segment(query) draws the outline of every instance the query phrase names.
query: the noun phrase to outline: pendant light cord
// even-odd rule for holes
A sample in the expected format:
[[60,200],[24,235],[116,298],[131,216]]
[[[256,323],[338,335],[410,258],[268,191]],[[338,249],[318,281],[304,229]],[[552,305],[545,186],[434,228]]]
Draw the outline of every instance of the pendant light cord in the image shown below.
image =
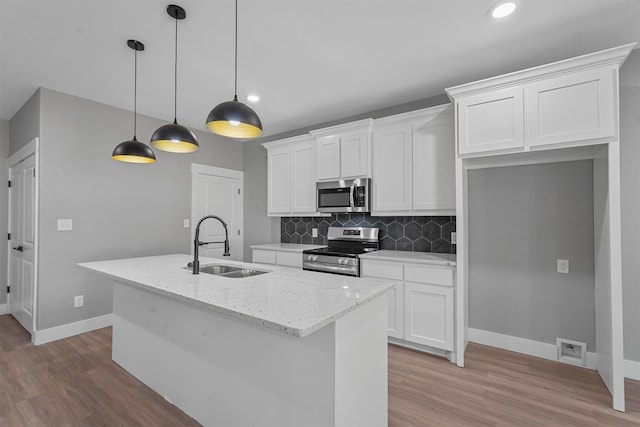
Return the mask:
[[238,0],[235,0],[235,72],[234,93],[234,97],[237,102],[237,81],[238,59]]
[[177,124],[177,67],[178,33],[178,19],[176,14],[175,23],[175,40],[174,63],[174,124]]
[[134,131],[133,140],[136,141],[137,139],[136,135],[137,127],[137,53],[138,55],[137,45],[138,41],[135,42],[134,57]]

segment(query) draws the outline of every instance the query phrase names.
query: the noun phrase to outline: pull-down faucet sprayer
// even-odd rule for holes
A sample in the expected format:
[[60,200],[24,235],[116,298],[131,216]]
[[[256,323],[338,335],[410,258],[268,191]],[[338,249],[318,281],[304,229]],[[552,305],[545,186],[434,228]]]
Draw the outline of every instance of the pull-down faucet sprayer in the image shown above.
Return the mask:
[[[192,267],[192,273],[195,275],[199,274],[199,246],[215,243],[224,243],[224,251],[223,256],[230,256],[229,248],[229,244],[228,231],[227,225],[220,217],[213,215],[208,215],[201,218],[197,224],[195,231],[194,244],[194,259]],[[225,230],[225,238],[224,242],[203,242],[199,241],[199,234],[201,225],[205,220],[210,218],[213,218],[218,220],[223,226]]]

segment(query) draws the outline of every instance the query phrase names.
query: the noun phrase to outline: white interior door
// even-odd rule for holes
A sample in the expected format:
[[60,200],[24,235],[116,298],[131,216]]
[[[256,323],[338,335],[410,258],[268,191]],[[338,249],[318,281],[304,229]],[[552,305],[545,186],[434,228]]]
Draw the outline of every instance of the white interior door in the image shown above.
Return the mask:
[[[216,215],[226,222],[228,230],[231,256],[224,258],[239,261],[243,261],[243,195],[243,172],[193,164],[192,169],[192,229],[191,238],[192,242],[198,221],[206,215]],[[199,237],[201,242],[221,242],[201,246],[199,252],[201,256],[217,258],[223,258],[225,234],[224,228],[220,222],[214,219],[207,219],[201,224]]]
[[18,163],[11,166],[10,173],[11,186],[9,190],[11,207],[9,214],[10,247],[9,252],[9,280],[10,292],[8,296],[9,311],[20,323],[27,330],[32,334],[34,327],[35,271],[36,235],[36,207],[36,162],[34,153]]

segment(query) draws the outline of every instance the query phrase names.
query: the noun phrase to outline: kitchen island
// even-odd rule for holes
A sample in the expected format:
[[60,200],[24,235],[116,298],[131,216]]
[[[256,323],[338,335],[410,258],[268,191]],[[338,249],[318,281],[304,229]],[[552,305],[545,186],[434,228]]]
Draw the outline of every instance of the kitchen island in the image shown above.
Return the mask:
[[183,267],[192,259],[188,254],[83,263],[80,267],[112,278],[114,282],[113,360],[203,425],[354,426],[383,426],[387,424],[387,310],[385,294],[392,286],[384,280],[352,278],[283,267],[252,264],[209,258],[201,258],[201,269],[210,263],[268,271],[264,274],[242,278],[231,278],[202,273],[196,276]]

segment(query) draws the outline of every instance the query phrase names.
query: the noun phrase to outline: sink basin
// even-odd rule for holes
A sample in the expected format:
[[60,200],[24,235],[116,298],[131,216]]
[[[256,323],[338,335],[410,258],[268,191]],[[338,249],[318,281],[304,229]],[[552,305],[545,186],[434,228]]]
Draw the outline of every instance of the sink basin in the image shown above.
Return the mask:
[[243,278],[250,277],[266,273],[268,271],[264,271],[252,269],[245,269],[241,267],[237,267],[224,265],[212,265],[200,266],[200,273],[216,275],[229,278]]

